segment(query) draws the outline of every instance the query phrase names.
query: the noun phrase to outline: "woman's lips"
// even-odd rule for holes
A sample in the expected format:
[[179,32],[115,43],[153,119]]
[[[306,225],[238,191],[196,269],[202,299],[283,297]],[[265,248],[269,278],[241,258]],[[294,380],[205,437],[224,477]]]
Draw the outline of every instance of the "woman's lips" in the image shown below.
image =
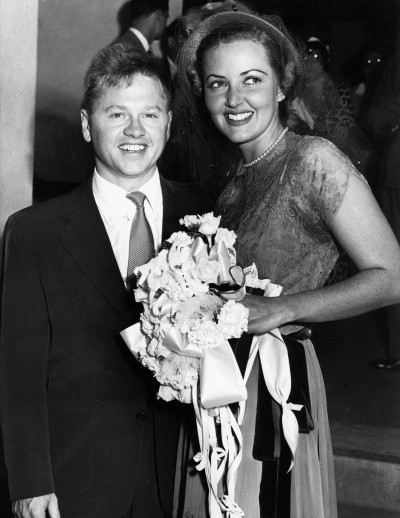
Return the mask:
[[240,126],[248,123],[251,118],[253,114],[253,112],[247,111],[249,112],[231,113],[231,112],[224,115],[228,124],[232,126]]

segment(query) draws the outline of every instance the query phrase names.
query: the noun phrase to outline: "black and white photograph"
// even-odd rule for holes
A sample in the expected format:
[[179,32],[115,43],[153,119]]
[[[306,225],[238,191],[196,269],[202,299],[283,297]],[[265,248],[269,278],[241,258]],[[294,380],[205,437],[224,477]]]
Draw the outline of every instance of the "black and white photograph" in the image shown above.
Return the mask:
[[0,518],[400,518],[400,0],[116,0],[0,0]]

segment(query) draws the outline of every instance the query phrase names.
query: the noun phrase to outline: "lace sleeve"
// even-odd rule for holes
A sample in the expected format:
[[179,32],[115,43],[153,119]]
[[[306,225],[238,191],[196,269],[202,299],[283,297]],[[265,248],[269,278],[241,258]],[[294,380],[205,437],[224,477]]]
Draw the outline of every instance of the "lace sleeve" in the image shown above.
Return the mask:
[[334,144],[322,138],[314,138],[307,138],[307,143],[302,152],[302,166],[305,183],[309,189],[309,199],[311,212],[315,215],[328,227],[341,205],[347,190],[350,175],[355,175],[367,184],[367,182],[364,177],[354,166],[348,157],[341,152]]

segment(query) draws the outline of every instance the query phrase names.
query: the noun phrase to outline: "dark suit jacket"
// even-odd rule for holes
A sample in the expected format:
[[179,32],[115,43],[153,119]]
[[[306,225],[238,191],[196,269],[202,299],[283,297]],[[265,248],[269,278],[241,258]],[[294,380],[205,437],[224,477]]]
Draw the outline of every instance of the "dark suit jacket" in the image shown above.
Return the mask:
[[[132,500],[148,430],[145,425],[154,391],[153,376],[136,362],[119,335],[120,331],[138,320],[140,308],[129,300],[104,226],[92,193],[90,181],[73,192],[30,207],[11,216],[7,223],[4,238],[0,367],[0,387],[1,421],[10,495],[12,500],[56,492],[63,516],[103,518],[122,515]],[[175,455],[178,426],[177,416],[168,404],[158,406],[155,416],[156,443],[160,497],[164,510],[168,511],[172,503]],[[181,184],[161,180],[164,210],[163,237],[167,237],[179,226],[178,219],[186,214],[205,213],[214,203]]]
[[145,50],[142,44],[135,34],[130,30],[128,30],[115,40],[112,44],[113,45],[118,43],[119,44],[128,45],[137,49],[145,52]]

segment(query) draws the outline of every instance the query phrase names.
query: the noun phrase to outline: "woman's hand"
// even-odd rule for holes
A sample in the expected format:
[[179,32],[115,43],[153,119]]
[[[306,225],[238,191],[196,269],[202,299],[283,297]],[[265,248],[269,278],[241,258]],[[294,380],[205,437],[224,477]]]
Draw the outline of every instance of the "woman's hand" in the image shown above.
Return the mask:
[[245,298],[240,302],[249,309],[248,333],[259,335],[266,333],[276,328],[281,326],[290,321],[290,317],[285,306],[284,301],[285,297],[266,297],[247,294]]

